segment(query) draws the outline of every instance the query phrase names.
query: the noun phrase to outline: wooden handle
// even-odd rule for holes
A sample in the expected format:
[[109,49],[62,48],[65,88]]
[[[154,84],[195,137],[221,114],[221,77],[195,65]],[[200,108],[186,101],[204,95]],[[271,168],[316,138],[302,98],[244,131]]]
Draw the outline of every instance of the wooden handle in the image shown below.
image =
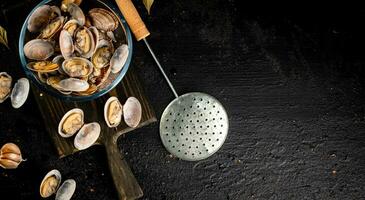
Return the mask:
[[108,161],[111,174],[113,178],[114,184],[118,193],[118,200],[133,200],[139,198],[143,196],[143,192],[123,156],[121,154],[117,146],[117,141],[115,141],[112,138],[104,140],[105,144]]
[[150,33],[141,18],[135,7],[131,1],[132,0],[115,0],[117,4],[128,24],[136,38],[137,41],[141,41],[139,40],[146,38]]

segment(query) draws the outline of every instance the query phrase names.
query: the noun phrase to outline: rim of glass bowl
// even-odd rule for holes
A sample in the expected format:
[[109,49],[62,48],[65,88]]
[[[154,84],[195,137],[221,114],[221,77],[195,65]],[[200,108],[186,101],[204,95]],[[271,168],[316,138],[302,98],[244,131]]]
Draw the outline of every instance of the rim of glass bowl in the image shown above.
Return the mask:
[[23,69],[26,75],[31,81],[35,85],[44,92],[65,101],[90,101],[97,98],[102,96],[107,93],[111,90],[118,85],[125,75],[128,70],[131,60],[133,49],[132,37],[130,29],[123,16],[120,12],[118,8],[109,1],[105,1],[95,0],[102,4],[115,14],[118,18],[119,22],[123,25],[122,29],[126,30],[125,31],[127,43],[129,50],[129,54],[127,60],[122,69],[117,76],[113,82],[103,89],[93,94],[86,96],[75,96],[65,95],[56,91],[56,90],[47,87],[44,83],[40,82],[34,73],[26,67],[27,62],[23,51],[25,36],[27,29],[27,23],[31,14],[39,7],[55,0],[44,0],[38,4],[28,15],[24,23],[23,23],[19,38],[19,55]]

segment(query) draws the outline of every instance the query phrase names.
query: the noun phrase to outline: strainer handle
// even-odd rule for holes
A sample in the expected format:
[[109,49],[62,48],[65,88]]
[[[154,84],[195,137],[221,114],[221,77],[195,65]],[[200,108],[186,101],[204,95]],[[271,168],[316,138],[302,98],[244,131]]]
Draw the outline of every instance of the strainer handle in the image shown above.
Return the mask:
[[161,65],[147,41],[146,38],[150,33],[141,18],[133,3],[129,0],[115,0],[119,8],[126,20],[128,24],[136,38],[137,41],[143,40],[155,61],[160,70],[168,84],[173,93],[176,98],[178,98],[178,95],[169,79]]

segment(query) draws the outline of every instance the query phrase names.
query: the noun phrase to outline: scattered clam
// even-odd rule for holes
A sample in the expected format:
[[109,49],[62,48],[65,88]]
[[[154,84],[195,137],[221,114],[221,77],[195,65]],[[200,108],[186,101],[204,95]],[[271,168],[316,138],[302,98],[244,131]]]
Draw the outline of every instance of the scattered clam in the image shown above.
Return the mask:
[[128,57],[129,51],[129,49],[127,45],[124,44],[122,45],[116,49],[111,59],[110,58],[110,62],[111,72],[114,73],[118,73],[123,67]]
[[0,103],[1,103],[6,100],[9,96],[11,91],[12,79],[12,77],[8,74],[5,72],[0,72]]
[[77,108],[76,108],[67,112],[62,118],[59,124],[58,128],[58,132],[61,136],[66,138],[69,137],[73,136],[77,131],[79,131],[84,124],[84,114],[82,110]]
[[104,109],[104,118],[108,127],[117,127],[120,123],[122,119],[123,111],[123,107],[122,105],[117,98],[113,96],[114,97],[110,97],[105,104]]
[[[90,10],[83,11],[80,6],[83,0],[63,0],[59,6],[51,5],[45,5],[35,9],[28,20],[28,30],[33,33],[38,33],[37,38],[31,38],[24,46],[24,54],[27,59],[27,68],[34,72],[36,78],[42,83],[46,83],[59,92],[66,95],[77,95],[88,96],[104,88],[114,80],[116,76],[109,73],[117,73],[122,69],[128,57],[129,52],[129,48],[126,44],[120,43],[116,40],[124,35],[114,35],[114,31],[118,28],[120,22],[117,17],[112,11],[102,8],[90,8]],[[1,87],[4,91],[0,90],[0,102],[6,98],[6,87]],[[118,44],[119,48],[114,48],[114,44]],[[34,36],[37,34],[32,34],[29,36]]]
[[24,78],[20,78],[15,84],[13,88],[12,92],[10,96],[12,105],[15,108],[20,108],[25,102],[27,98],[29,93],[30,87],[28,79]]
[[123,115],[125,123],[129,126],[133,128],[137,127],[141,119],[142,115],[142,108],[140,103],[137,98],[133,97],[129,97],[123,106]]
[[76,184],[75,180],[71,179],[68,179],[63,182],[63,183],[59,188],[56,194],[55,200],[70,200],[74,193],[76,188]]
[[40,193],[41,197],[45,198],[49,197],[54,194],[55,194],[59,187],[61,182],[61,174],[58,170],[54,169],[47,173],[43,179],[40,186]]
[[0,166],[5,169],[14,169],[18,167],[18,166],[23,160],[21,152],[19,148],[16,144],[12,143],[5,143],[0,150]]
[[74,139],[74,145],[78,150],[82,150],[87,148],[94,144],[97,140],[99,137],[101,130],[99,123],[95,122],[87,124],[86,124],[81,128],[77,134]]

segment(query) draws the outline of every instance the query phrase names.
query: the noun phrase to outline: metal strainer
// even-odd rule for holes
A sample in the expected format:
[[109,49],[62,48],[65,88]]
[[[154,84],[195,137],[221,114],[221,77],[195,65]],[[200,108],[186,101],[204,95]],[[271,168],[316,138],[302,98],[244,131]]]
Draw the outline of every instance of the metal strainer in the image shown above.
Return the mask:
[[184,160],[195,161],[204,159],[215,153],[223,144],[227,136],[229,123],[227,114],[224,108],[220,102],[210,95],[198,92],[193,92],[178,96],[174,88],[148,43],[144,37],[144,41],[169,86],[176,98],[165,108],[160,121],[160,136],[163,144],[170,153]]

